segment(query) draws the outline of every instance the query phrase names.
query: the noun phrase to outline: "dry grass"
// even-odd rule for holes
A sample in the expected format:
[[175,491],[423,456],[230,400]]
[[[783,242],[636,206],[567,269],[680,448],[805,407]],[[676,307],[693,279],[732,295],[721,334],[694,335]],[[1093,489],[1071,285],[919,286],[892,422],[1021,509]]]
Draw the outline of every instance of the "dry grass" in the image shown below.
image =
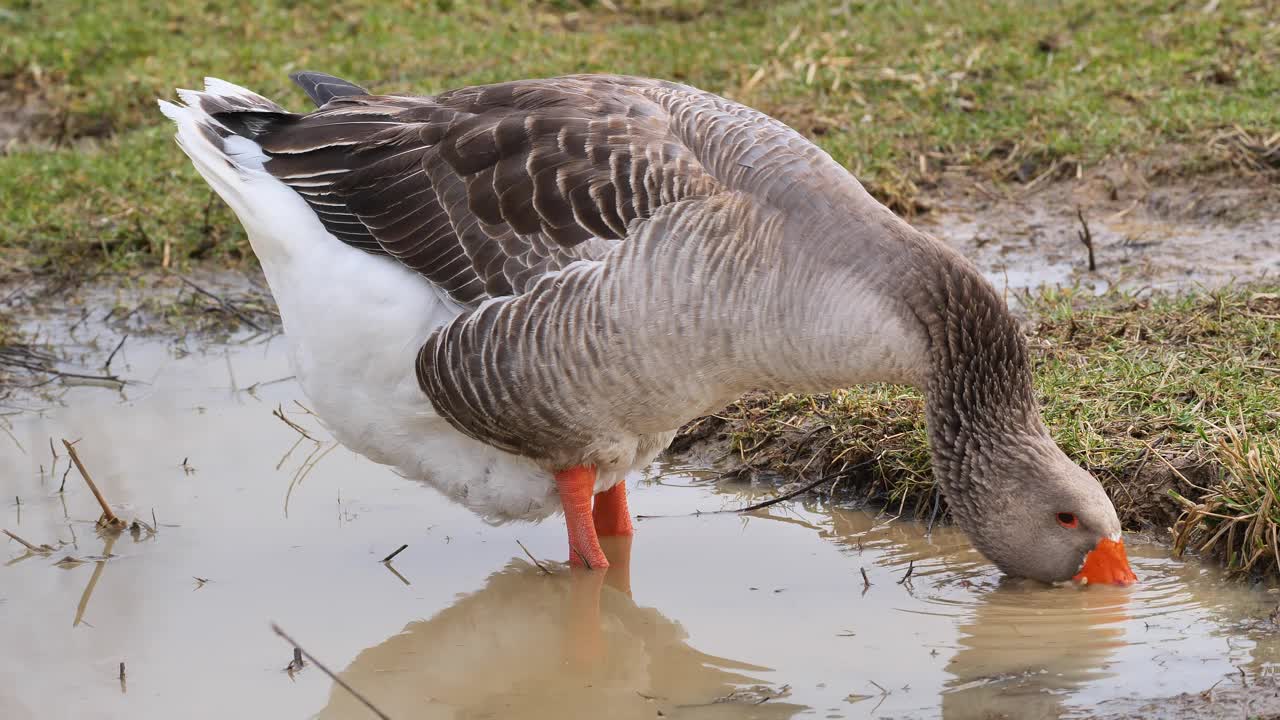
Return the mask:
[[1215,448],[1215,458],[1221,465],[1218,481],[1208,488],[1197,488],[1203,493],[1199,502],[1176,496],[1186,508],[1173,529],[1175,551],[1179,553],[1189,550],[1221,559],[1231,571],[1242,574],[1280,571],[1280,440],[1275,435],[1256,437],[1234,427],[1228,427]]

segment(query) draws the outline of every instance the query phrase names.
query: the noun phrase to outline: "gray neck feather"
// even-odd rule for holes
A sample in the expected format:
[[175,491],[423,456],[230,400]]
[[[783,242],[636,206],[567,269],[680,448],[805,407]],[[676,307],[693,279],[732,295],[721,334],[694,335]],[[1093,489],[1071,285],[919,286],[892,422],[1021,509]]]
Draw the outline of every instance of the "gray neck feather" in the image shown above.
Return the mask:
[[1044,428],[1034,396],[1030,362],[1024,337],[1003,299],[967,260],[934,240],[922,238],[913,243],[917,262],[914,292],[909,303],[928,336],[929,370],[923,389],[926,396],[926,413],[935,475],[956,517],[964,524],[980,523],[977,508],[994,494],[988,486],[993,465],[1007,464],[1020,453],[1040,455],[1056,449]]

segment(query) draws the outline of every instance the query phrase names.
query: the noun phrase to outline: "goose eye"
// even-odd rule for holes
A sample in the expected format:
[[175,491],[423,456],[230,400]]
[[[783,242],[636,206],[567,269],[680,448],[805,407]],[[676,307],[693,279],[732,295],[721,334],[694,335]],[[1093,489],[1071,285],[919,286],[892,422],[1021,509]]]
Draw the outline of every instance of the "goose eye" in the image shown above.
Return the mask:
[[1056,516],[1058,523],[1065,528],[1074,529],[1078,527],[1078,520],[1073,513],[1058,513]]

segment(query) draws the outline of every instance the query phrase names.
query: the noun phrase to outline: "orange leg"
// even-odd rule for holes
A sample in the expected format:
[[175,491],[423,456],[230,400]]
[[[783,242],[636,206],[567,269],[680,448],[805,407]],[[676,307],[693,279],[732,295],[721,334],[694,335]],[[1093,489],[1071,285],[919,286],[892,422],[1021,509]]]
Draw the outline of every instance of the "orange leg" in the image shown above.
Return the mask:
[[556,473],[555,478],[565,516],[568,534],[571,567],[584,567],[594,570],[602,570],[609,567],[609,562],[600,546],[592,514],[592,500],[597,470],[592,466],[578,466]]
[[564,621],[565,641],[565,657],[571,669],[578,672],[587,672],[603,664],[606,657],[606,649],[601,623],[600,597],[606,574],[613,572],[611,568],[608,572],[574,572],[569,580],[570,586],[566,617]]
[[601,536],[600,541],[610,563],[604,582],[611,587],[631,597],[632,593],[631,588],[630,559],[633,536]]
[[634,530],[627,503],[625,481],[620,481],[610,489],[596,495],[593,516],[596,533],[600,536],[630,536],[634,534]]

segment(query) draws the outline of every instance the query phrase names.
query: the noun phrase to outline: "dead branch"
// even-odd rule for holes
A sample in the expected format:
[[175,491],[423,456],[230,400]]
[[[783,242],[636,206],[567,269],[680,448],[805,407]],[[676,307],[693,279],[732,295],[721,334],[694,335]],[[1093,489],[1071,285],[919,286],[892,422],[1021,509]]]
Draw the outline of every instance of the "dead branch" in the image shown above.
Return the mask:
[[91,477],[72,444],[64,438],[62,442],[75,466],[99,503],[103,511],[102,521],[106,526],[117,528],[126,525],[114,513]]
[[881,456],[879,455],[843,469],[833,474],[825,475],[810,483],[800,488],[768,500],[735,510],[732,512],[744,513],[764,508],[793,498],[811,490],[819,485],[831,480],[871,466],[878,462]]
[[909,582],[912,576],[914,569],[914,560],[910,560],[908,569],[901,580],[896,584],[903,585]]
[[23,545],[28,550],[33,553],[46,554],[53,552],[56,549],[46,544],[37,546],[20,537],[5,528],[2,532],[9,537]]
[[548,575],[552,574],[527,548],[521,541],[517,539],[516,542],[534,564],[544,573]]
[[282,404],[278,408],[272,411],[272,415],[278,418],[291,428],[309,440],[315,442],[319,442],[315,438],[308,434],[304,428],[290,420],[285,416],[282,409]]
[[248,315],[243,312],[232,302],[220,296],[205,289],[181,275],[175,274],[175,276],[182,282],[190,287],[197,292],[215,301],[226,312],[232,315],[250,327],[260,332],[264,332],[264,328],[252,320]]
[[284,639],[294,647],[297,654],[301,654],[305,659],[318,668],[332,680],[348,692],[382,720],[390,720],[389,716],[380,710],[350,685],[320,662],[311,654],[304,649],[276,624],[272,623],[273,632]]
[[408,547],[407,543],[402,545],[390,554],[380,561],[385,564],[391,562],[394,558]]
[[118,343],[108,356],[104,364],[103,369],[106,373],[110,371],[110,366],[114,358],[123,346],[127,340],[129,336],[128,334],[124,334]]
[[1078,205],[1077,210],[1077,214],[1082,230],[1077,231],[1077,235],[1081,243],[1087,248],[1088,254],[1088,268],[1090,272],[1096,272],[1096,266],[1095,253],[1093,239],[1091,232],[1082,210]]

